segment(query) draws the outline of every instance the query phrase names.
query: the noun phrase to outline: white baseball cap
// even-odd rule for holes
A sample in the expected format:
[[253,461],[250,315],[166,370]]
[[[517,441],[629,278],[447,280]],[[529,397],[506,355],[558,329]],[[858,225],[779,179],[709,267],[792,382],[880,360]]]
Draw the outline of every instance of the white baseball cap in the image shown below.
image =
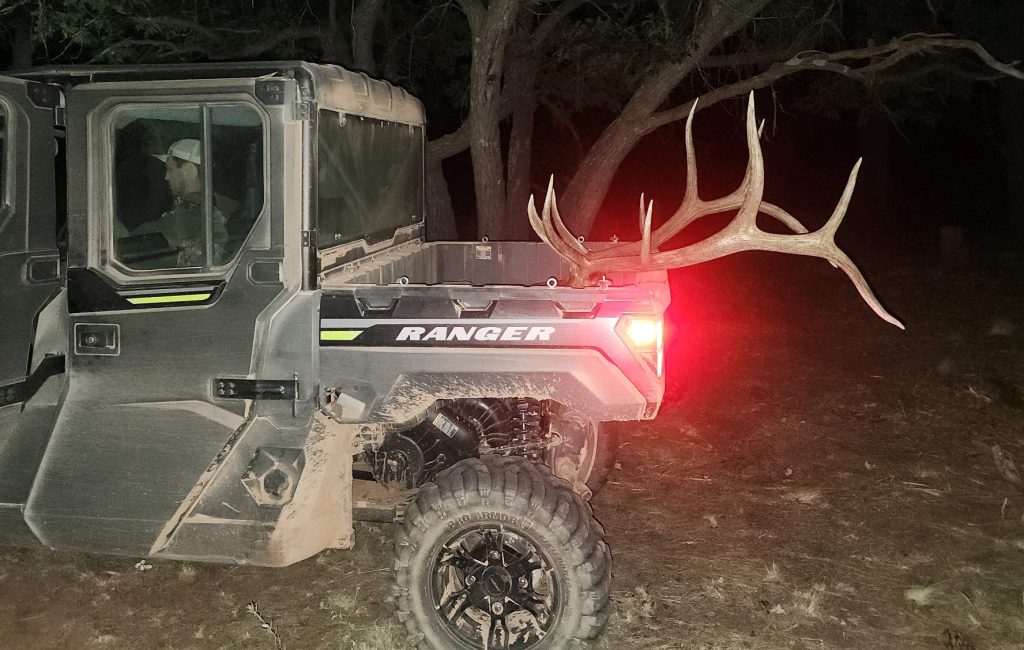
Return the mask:
[[193,139],[181,139],[172,144],[165,155],[156,154],[155,157],[166,163],[167,159],[172,157],[201,166],[201,144],[199,140]]

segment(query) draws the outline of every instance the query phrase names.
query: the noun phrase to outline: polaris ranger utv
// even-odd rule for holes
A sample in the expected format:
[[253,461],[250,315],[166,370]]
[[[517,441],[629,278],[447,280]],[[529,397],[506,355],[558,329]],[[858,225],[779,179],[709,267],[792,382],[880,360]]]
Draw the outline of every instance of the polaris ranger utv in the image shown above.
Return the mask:
[[402,90],[338,67],[285,61],[270,63],[33,69],[0,79],[0,322],[0,543],[133,556],[283,566],[353,542],[353,519],[394,520],[397,611],[418,645],[434,648],[556,648],[585,644],[599,634],[609,615],[610,555],[586,499],[601,485],[613,460],[604,422],[654,418],[663,396],[661,317],[670,299],[664,272],[619,272],[586,289],[561,286],[571,265],[545,242],[424,242],[423,175],[424,117],[421,104]]

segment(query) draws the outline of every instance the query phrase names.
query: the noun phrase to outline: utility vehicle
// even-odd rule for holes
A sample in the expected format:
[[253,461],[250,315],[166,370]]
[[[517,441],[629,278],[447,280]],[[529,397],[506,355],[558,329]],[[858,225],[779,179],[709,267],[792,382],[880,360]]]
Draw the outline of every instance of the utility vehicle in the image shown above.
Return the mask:
[[613,272],[591,287],[562,286],[573,265],[545,242],[424,242],[424,114],[420,102],[396,87],[335,66],[276,61],[264,63],[33,69],[0,79],[0,278],[2,285],[0,356],[0,542],[130,556],[283,566],[353,542],[353,519],[398,520],[395,546],[398,612],[419,644],[437,648],[559,648],[595,638],[609,616],[610,555],[586,499],[603,483],[613,459],[605,422],[654,418],[664,394],[661,317],[670,300],[664,270]]

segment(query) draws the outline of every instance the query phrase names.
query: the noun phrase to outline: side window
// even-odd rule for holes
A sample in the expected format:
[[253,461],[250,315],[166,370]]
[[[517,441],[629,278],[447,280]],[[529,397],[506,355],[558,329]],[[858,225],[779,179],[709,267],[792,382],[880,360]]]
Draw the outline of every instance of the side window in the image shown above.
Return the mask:
[[421,220],[423,202],[422,187],[423,136],[420,127],[321,110],[318,116],[318,186],[317,247],[321,250],[362,238],[389,237],[397,228]]
[[114,119],[113,140],[113,260],[129,270],[177,269],[199,271],[227,264],[235,257],[262,210],[264,198],[263,157],[263,123],[254,107],[238,104],[195,104],[130,107],[120,110]]

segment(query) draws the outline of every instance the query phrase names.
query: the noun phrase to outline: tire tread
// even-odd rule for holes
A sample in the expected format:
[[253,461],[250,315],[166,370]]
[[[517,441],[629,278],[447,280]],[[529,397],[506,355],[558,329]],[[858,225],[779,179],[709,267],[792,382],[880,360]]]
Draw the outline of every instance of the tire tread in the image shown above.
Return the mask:
[[566,647],[587,647],[604,629],[611,612],[610,589],[611,585],[610,554],[603,537],[603,529],[594,517],[590,504],[573,491],[569,483],[557,477],[547,468],[517,457],[487,456],[460,462],[439,473],[434,482],[423,486],[409,507],[395,537],[395,602],[399,620],[405,624],[413,647],[434,648],[412,611],[413,604],[409,594],[412,587],[410,575],[415,555],[432,526],[453,516],[461,508],[478,505],[508,509],[546,528],[561,545],[560,549],[581,590],[581,615],[565,640]]

